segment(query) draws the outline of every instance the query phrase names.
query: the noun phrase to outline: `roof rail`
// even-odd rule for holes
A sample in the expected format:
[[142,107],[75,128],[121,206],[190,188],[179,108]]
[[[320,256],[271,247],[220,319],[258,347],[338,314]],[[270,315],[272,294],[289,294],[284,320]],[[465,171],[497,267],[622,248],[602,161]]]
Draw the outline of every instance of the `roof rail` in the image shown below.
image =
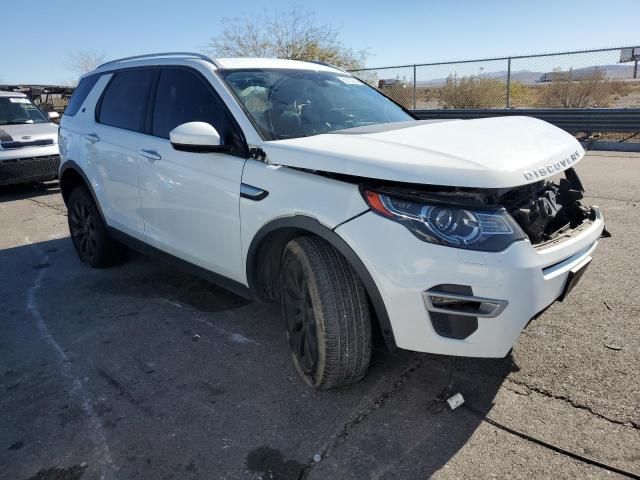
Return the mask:
[[164,52],[162,53],[156,53],[132,56],[113,60],[109,61],[98,66],[96,69],[109,65],[117,64],[129,61],[153,58],[167,57],[182,56],[194,57],[208,62],[212,64],[218,68],[220,68],[219,64],[214,60],[207,56],[203,54],[191,52]]

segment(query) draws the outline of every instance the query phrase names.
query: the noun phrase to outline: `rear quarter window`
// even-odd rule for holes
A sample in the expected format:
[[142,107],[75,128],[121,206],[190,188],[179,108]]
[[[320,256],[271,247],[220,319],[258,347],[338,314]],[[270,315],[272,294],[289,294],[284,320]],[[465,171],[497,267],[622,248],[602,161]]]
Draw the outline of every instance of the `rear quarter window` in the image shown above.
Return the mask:
[[77,86],[64,112],[64,115],[71,116],[75,115],[79,110],[86,98],[97,82],[101,75],[96,74],[90,76],[84,77]]

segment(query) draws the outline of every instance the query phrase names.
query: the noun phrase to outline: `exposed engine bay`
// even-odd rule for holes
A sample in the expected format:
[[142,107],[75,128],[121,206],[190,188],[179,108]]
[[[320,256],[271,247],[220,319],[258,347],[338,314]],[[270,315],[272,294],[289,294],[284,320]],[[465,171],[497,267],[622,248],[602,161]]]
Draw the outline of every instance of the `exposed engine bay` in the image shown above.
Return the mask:
[[446,205],[465,208],[484,209],[492,209],[505,208],[528,237],[534,246],[559,238],[587,221],[595,219],[593,210],[581,204],[584,190],[581,182],[574,168],[564,171],[564,178],[545,179],[534,183],[511,188],[497,189],[481,189],[441,186],[389,183],[382,181],[366,181],[360,188],[370,189],[383,194],[398,198],[438,205]]
[[581,205],[584,189],[574,169],[565,170],[565,178],[560,179],[559,182],[541,181],[532,185],[533,191],[527,195],[521,196],[517,190],[509,193],[515,194],[516,198],[503,198],[504,205],[529,238],[532,244],[538,244],[555,238],[562,233],[577,227],[591,217],[591,209]]

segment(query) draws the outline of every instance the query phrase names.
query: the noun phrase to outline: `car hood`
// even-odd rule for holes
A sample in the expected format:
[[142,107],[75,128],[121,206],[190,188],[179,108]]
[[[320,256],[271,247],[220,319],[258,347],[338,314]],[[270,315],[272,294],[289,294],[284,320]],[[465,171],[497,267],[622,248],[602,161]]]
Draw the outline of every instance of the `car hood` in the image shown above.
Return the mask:
[[550,124],[534,118],[512,116],[480,119],[433,122],[416,121],[350,129],[308,137],[265,142],[263,148],[270,163],[306,169],[384,180],[435,185],[486,188],[507,188],[534,182],[574,166],[584,155],[584,150],[573,136]]
[[[32,141],[47,139],[53,139],[55,144],[57,143],[58,125],[51,123],[34,123],[32,124],[6,125],[0,125],[0,142],[11,141],[15,142]],[[26,136],[32,137],[24,140],[25,135]]]

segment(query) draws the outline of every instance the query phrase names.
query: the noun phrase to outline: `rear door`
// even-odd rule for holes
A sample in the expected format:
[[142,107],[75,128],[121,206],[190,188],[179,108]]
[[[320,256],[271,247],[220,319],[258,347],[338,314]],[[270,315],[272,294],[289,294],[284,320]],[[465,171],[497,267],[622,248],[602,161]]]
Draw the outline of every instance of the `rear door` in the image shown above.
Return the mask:
[[122,70],[114,73],[97,104],[94,128],[84,136],[83,143],[86,161],[94,176],[101,200],[101,206],[108,223],[114,227],[138,238],[143,237],[144,225],[140,210],[141,205],[138,182],[138,141],[146,123],[148,97],[157,71],[153,69]]
[[169,140],[169,132],[182,123],[197,121],[207,122],[216,128],[224,144],[237,145],[236,152],[242,152],[244,143],[225,106],[206,79],[194,70],[184,67],[165,67],[160,70],[156,90],[151,102],[152,107],[150,135],[142,136],[139,145],[140,194],[147,241],[166,252],[237,281],[243,281],[240,239],[239,204],[242,170],[246,160],[243,156],[223,153],[197,153],[174,150]]

